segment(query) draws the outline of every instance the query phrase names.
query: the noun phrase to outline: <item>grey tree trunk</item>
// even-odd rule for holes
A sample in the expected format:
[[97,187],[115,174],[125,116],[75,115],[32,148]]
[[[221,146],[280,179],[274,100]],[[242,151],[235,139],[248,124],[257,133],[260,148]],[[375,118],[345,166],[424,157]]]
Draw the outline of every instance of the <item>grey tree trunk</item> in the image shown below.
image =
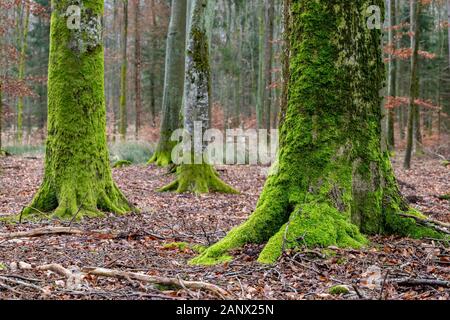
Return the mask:
[[126,92],[127,88],[127,48],[128,26],[128,0],[123,0],[124,20],[123,33],[122,54],[121,77],[121,84],[120,107],[120,117],[119,132],[122,141],[126,141],[127,127],[127,96]]
[[141,50],[140,25],[140,0],[135,0],[135,15],[134,19],[135,27],[134,34],[135,32],[135,113],[136,111],[135,119],[135,137],[137,141],[139,138],[139,132],[141,125],[142,110],[141,89]]
[[[396,69],[395,56],[391,53],[388,68],[389,71],[388,76],[388,97],[395,97],[396,95],[395,88],[396,90]],[[395,115],[395,110],[392,108],[388,110],[387,136],[387,140],[389,149],[391,150],[395,149],[395,133],[394,129]],[[388,45],[393,49],[395,49],[394,38],[394,32],[392,27],[396,24],[395,17],[395,0],[388,0],[389,20]]]
[[[173,182],[159,191],[166,191],[175,190],[179,193],[189,192],[200,193],[207,193],[210,191],[229,193],[235,193],[236,191],[221,180],[212,165],[205,163],[203,156],[203,152],[206,146],[202,139],[204,131],[210,127],[211,87],[211,74],[209,62],[209,54],[207,34],[205,28],[205,14],[208,0],[192,0],[191,21],[188,38],[185,62],[184,95],[184,121],[185,141],[183,153],[183,162],[177,169],[177,179]],[[194,130],[201,130],[201,136],[199,137],[194,135]]]
[[272,83],[272,73],[273,51],[273,42],[274,20],[274,0],[266,0],[267,2],[266,22],[265,37],[265,60],[264,64],[265,70],[264,69],[265,77],[265,90],[264,101],[265,125],[266,129],[270,129],[271,125],[272,91],[271,87]]
[[174,130],[178,129],[180,125],[180,113],[182,101],[185,66],[185,56],[187,4],[187,0],[172,0],[171,16],[168,33],[168,37],[166,51],[165,74],[165,78],[162,109],[162,118],[160,130],[160,138],[155,152],[149,162],[155,163],[159,166],[166,166],[172,163],[171,155],[174,144],[170,139]]
[[414,140],[415,132],[414,128],[415,126],[414,124],[417,113],[415,101],[417,98],[419,90],[419,86],[417,72],[417,65],[419,45],[420,33],[419,23],[419,18],[421,10],[421,5],[420,0],[412,0],[411,9],[413,13],[411,16],[411,29],[413,33],[412,39],[412,43],[413,53],[411,59],[410,89],[409,107],[409,111],[407,133],[407,145],[404,162],[404,169],[410,169],[411,165],[411,160]]

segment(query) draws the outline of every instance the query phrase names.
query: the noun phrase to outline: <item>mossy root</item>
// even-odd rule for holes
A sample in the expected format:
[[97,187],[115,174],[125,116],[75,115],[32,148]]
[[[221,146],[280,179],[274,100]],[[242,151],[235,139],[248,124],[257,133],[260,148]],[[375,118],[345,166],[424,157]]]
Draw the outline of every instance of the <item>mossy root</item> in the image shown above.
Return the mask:
[[174,191],[178,193],[192,192],[198,194],[202,194],[212,192],[216,192],[233,194],[237,194],[239,192],[221,180],[213,166],[206,164],[192,164],[188,165],[184,164],[177,167],[177,179],[168,185],[158,190],[160,192]]

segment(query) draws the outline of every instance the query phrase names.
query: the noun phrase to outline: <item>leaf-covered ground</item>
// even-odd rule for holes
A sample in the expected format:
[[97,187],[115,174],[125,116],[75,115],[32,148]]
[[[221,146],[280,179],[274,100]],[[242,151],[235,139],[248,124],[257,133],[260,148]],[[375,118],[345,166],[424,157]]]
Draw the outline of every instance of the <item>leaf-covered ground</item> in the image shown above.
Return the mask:
[[[74,272],[84,267],[100,267],[174,278],[207,282],[215,284],[231,293],[233,298],[244,299],[448,299],[450,295],[450,250],[447,243],[431,239],[414,240],[391,237],[373,237],[370,247],[363,250],[345,250],[333,248],[287,252],[275,266],[264,266],[255,262],[262,246],[253,245],[234,251],[235,260],[229,264],[213,267],[190,266],[186,262],[196,255],[193,244],[208,245],[223,237],[228,230],[245,220],[254,208],[265,179],[264,168],[244,166],[219,167],[223,179],[242,192],[238,195],[212,194],[198,197],[193,195],[160,194],[154,191],[172,180],[165,170],[150,166],[132,166],[114,170],[114,178],[131,201],[142,210],[141,214],[122,217],[111,216],[102,220],[88,220],[72,224],[73,228],[85,230],[102,230],[105,235],[96,234],[45,236],[34,238],[0,239],[0,299],[213,299],[218,298],[203,290],[155,286],[135,280],[98,277],[90,275],[75,286],[69,284],[66,278],[51,272],[38,270],[38,266],[55,262]],[[450,222],[450,201],[440,200],[439,196],[449,192],[450,167],[444,167],[440,161],[425,157],[414,161],[413,171],[399,170],[401,160],[394,160],[402,191],[411,203],[423,212],[443,222]],[[16,214],[29,203],[42,178],[42,157],[0,157],[0,215]],[[67,226],[68,222],[44,221],[40,223],[25,223],[18,225],[0,223],[0,233],[29,230],[46,226]],[[119,232],[122,236],[111,238],[106,235]],[[174,245],[175,242],[189,245]]]

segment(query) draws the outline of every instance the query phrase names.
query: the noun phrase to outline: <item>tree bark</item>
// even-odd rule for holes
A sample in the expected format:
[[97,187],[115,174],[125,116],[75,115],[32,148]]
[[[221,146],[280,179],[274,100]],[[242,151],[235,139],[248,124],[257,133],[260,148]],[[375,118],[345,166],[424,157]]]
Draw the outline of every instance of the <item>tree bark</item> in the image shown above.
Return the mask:
[[180,127],[180,113],[182,102],[182,96],[184,80],[185,62],[186,26],[187,4],[186,0],[172,0],[171,14],[166,51],[165,74],[163,99],[162,106],[162,117],[160,131],[160,138],[155,152],[149,162],[157,164],[159,166],[166,166],[172,163],[172,159],[171,155],[175,142],[171,141],[171,137],[174,131]]
[[[189,192],[200,193],[207,193],[211,191],[230,193],[237,192],[221,180],[212,165],[206,163],[203,158],[203,153],[206,147],[203,137],[203,133],[210,127],[211,97],[211,74],[209,60],[209,55],[208,42],[204,23],[205,17],[205,11],[207,6],[208,0],[193,0],[192,5],[191,22],[188,39],[185,62],[184,97],[184,121],[185,141],[189,141],[183,151],[185,158],[190,158],[189,161],[184,161],[177,169],[177,179],[173,182],[159,191],[168,191],[175,190],[179,193]],[[197,123],[201,124],[201,135],[200,139],[196,139],[194,132]]]
[[259,52],[258,75],[257,100],[256,108],[257,122],[257,128],[261,130],[264,126],[263,116],[265,96],[265,82],[264,65],[265,61],[264,56],[264,45],[265,23],[265,1],[261,1],[259,7],[259,13],[258,11],[259,19]]
[[[30,3],[24,3],[25,9],[25,15],[24,19],[25,19],[22,32],[21,43],[21,48],[19,62],[19,69],[18,80],[23,82],[25,73],[26,57],[27,43],[29,23],[30,13]],[[23,141],[23,108],[24,110],[23,96],[18,96],[17,115],[17,141],[20,145]]]
[[[388,68],[388,97],[396,97],[396,69],[395,56],[391,53]],[[396,9],[395,0],[388,0],[389,12],[389,19],[388,44],[392,49],[396,48],[394,36],[394,32],[393,28],[396,24],[395,17],[395,13]],[[395,132],[394,128],[395,120],[395,110],[391,107],[388,111],[387,139],[388,145],[390,150],[395,150]]]
[[273,42],[274,20],[274,0],[265,0],[267,3],[266,21],[265,36],[265,60],[264,64],[265,70],[264,69],[265,77],[264,99],[265,127],[266,129],[270,130],[271,126],[272,90],[271,88],[272,84],[272,73],[273,51]]
[[128,0],[123,0],[123,13],[124,23],[123,27],[122,52],[121,75],[121,82],[120,109],[120,115],[119,132],[122,141],[126,141],[127,128],[128,124],[127,113],[127,93],[126,95],[127,87],[127,49],[128,27]]
[[392,233],[417,237],[428,235],[436,235],[436,231],[416,225],[414,219],[406,219],[397,214],[410,210],[400,195],[389,159],[389,153],[381,144],[381,98],[379,93],[382,86],[385,69],[380,44],[381,31],[367,29],[366,18],[360,13],[373,3],[383,8],[383,0],[366,0],[344,1],[319,0],[315,1],[292,1],[290,5],[290,20],[287,37],[289,44],[289,75],[287,104],[282,107],[280,125],[280,147],[278,159],[266,183],[255,211],[245,223],[229,232],[225,238],[205,251],[190,263],[197,264],[213,264],[230,260],[229,250],[250,243],[267,243],[258,260],[263,263],[274,263],[284,250],[301,246],[320,246],[361,247],[368,241],[361,233],[371,234]]
[[139,131],[141,126],[142,110],[141,87],[141,46],[140,15],[140,0],[135,0],[135,15],[134,19],[135,27],[134,33],[135,39],[135,97],[135,139],[138,140],[139,138]]
[[104,56],[101,20],[104,8],[103,0],[83,1],[82,19],[91,27],[78,30],[67,29],[67,21],[63,14],[73,2],[69,0],[53,0],[52,5],[50,40],[50,55],[48,77],[48,134],[46,146],[45,169],[43,182],[32,202],[22,213],[24,218],[45,213],[52,213],[56,217],[65,219],[80,218],[84,216],[94,217],[103,216],[103,212],[110,212],[124,214],[132,210],[131,206],[113,181],[110,166],[106,137],[106,110],[104,92]]
[[[418,63],[417,65],[418,57],[419,43],[420,35],[419,20],[421,9],[421,5],[420,0],[412,0],[411,7],[411,30],[413,34],[411,38],[413,52],[411,59],[410,87],[409,110],[407,133],[407,144],[404,162],[404,169],[411,169],[411,161],[414,142],[416,135],[418,129],[416,119],[418,115],[417,108],[415,101],[418,97],[419,89],[419,85],[417,73],[418,71]],[[419,121],[419,128],[420,126],[420,119]]]

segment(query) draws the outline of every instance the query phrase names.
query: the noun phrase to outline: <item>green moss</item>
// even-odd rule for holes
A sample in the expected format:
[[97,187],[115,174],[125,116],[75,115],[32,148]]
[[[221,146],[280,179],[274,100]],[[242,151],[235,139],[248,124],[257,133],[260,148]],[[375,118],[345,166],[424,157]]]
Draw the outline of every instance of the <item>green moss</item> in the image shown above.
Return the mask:
[[347,286],[339,285],[335,286],[334,286],[329,289],[329,293],[333,295],[344,295],[349,293],[350,291]]
[[172,162],[171,155],[171,150],[173,149],[167,150],[157,149],[148,162],[148,164],[152,164],[153,163],[161,167],[165,167],[169,166]]
[[[103,217],[105,212],[124,214],[134,210],[123,194],[117,187],[112,178],[106,139],[106,110],[104,96],[104,55],[102,41],[92,42],[88,38],[83,51],[71,45],[78,32],[67,28],[67,20],[64,15],[68,5],[77,3],[77,1],[55,1],[51,17],[49,70],[48,75],[48,132],[46,144],[45,170],[43,183],[29,206],[22,211],[23,220],[32,218],[42,212],[63,219],[70,219],[76,214],[78,219],[85,217]],[[84,19],[99,19],[103,14],[103,0],[93,0],[83,1]],[[82,28],[82,41],[84,33],[89,31]],[[101,32],[97,36],[101,37]]]
[[120,168],[128,166],[131,166],[132,164],[133,163],[127,160],[118,160],[120,161],[116,161],[113,165],[113,168]]
[[160,192],[175,191],[178,193],[191,192],[198,194],[213,192],[230,193],[238,193],[237,191],[228,185],[219,178],[216,171],[214,170],[213,166],[206,164],[189,164],[191,165],[182,164],[177,169],[177,179],[173,182],[159,190]]
[[444,200],[449,200],[450,202],[450,194],[445,195],[439,196],[439,199]]
[[186,249],[190,247],[190,245],[188,243],[184,242],[174,242],[172,243],[164,244],[163,248],[168,249],[177,249],[181,251],[185,251]]
[[331,246],[359,248],[369,243],[360,233],[357,227],[349,222],[347,218],[335,209],[326,203],[320,204],[305,204],[301,209],[297,209],[292,215],[289,222],[280,229],[269,241],[259,256],[258,261],[262,263],[274,263],[282,253],[283,248],[287,249],[301,246],[314,247],[326,247]]
[[399,217],[399,213],[410,211],[400,194],[390,161],[388,151],[384,151],[381,135],[381,98],[379,93],[383,85],[384,68],[380,46],[380,30],[367,30],[365,17],[360,13],[373,3],[383,8],[383,0],[342,1],[338,3],[325,0],[310,1],[295,1],[290,4],[291,22],[289,28],[288,42],[290,47],[287,103],[282,108],[280,123],[280,137],[277,170],[268,178],[255,211],[246,222],[230,231],[225,238],[213,245],[190,262],[194,264],[210,264],[229,256],[230,250],[251,243],[267,243],[257,260],[263,263],[274,263],[285,248],[334,246],[359,248],[369,243],[362,234],[389,234],[394,233],[407,236],[436,236],[436,232],[419,226],[411,219]]

